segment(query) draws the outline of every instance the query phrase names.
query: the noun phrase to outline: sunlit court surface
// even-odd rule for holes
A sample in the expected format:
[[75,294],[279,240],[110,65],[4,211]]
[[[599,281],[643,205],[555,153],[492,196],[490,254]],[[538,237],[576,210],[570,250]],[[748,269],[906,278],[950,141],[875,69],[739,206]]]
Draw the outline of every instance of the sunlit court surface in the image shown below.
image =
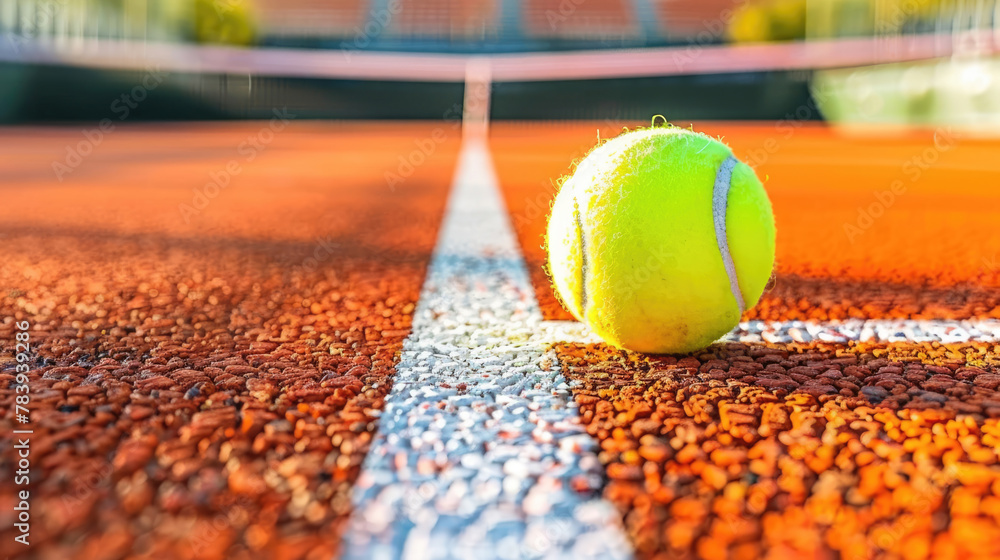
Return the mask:
[[[70,0],[0,5],[0,550],[7,559],[309,559],[956,559],[1000,557],[1000,68],[996,60],[999,5],[983,3],[758,1],[410,2],[117,2],[95,11]],[[764,292],[714,344],[684,354],[650,354],[614,347],[576,318],[554,289],[545,233],[555,196],[592,150],[629,130],[687,128],[720,140],[757,174],[770,201],[776,234],[773,270]],[[602,225],[579,222],[582,284],[600,276],[592,242],[627,232],[612,218]],[[666,248],[632,254],[639,286],[672,273],[663,264]],[[649,207],[666,224],[702,207]],[[732,258],[713,242],[712,259]]]

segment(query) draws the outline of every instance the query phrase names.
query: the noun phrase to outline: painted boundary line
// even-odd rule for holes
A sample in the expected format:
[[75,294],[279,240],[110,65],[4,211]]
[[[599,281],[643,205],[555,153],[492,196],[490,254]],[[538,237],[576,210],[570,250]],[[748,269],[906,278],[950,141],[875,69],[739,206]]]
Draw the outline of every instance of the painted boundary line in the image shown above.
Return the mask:
[[544,323],[503,204],[485,141],[466,136],[442,230],[415,313],[412,333],[406,341],[375,437],[354,490],[354,511],[344,534],[342,557],[349,560],[543,558],[550,559],[628,559],[633,555],[616,510],[601,498],[603,470],[596,456],[597,445],[578,422],[576,406],[550,342],[575,338],[573,325]]
[[[764,343],[779,344],[820,342],[838,344],[856,342],[885,344],[902,343],[916,344],[925,343],[956,344],[1000,342],[1000,320],[989,319],[975,320],[926,320],[853,319],[845,321],[749,321],[743,322],[717,342]],[[562,342],[582,344],[603,342],[584,325],[574,321],[544,321],[543,327],[551,330],[559,328],[562,335]]]
[[936,342],[944,344],[958,344],[974,342],[1000,342],[1000,320],[871,320],[853,319],[839,322],[790,321],[780,322],[751,321],[742,323],[721,340],[727,342],[807,343],[814,341],[833,343],[863,342],[880,343],[919,343]]
[[[928,34],[893,37],[820,40],[785,43],[729,46],[692,44],[679,46],[632,49],[474,55],[488,61],[495,82],[623,78],[852,67],[962,55],[986,56],[1000,52],[1000,38],[989,31],[970,31],[961,33]],[[11,40],[0,33],[0,62],[26,63],[144,71],[154,67],[159,71],[310,78],[437,82],[464,82],[469,55],[441,53],[405,53],[273,48],[243,48],[115,40],[75,40],[62,45],[49,42]]]

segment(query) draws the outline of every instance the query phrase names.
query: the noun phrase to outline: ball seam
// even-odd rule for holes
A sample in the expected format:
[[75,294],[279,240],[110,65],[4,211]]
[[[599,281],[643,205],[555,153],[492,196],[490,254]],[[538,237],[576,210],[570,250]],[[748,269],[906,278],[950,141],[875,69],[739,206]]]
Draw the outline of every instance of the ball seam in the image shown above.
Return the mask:
[[741,314],[745,311],[745,302],[740,288],[735,266],[729,247],[726,223],[728,208],[728,203],[733,171],[738,161],[734,156],[730,155],[719,167],[717,173],[713,190],[713,221],[716,235],[717,243],[729,281],[731,290]]
[[587,246],[580,207],[578,201],[574,199],[574,216],[581,256],[580,259],[580,267],[579,290],[578,298],[580,309],[581,319],[586,319],[588,301],[586,285],[588,277],[588,265]]

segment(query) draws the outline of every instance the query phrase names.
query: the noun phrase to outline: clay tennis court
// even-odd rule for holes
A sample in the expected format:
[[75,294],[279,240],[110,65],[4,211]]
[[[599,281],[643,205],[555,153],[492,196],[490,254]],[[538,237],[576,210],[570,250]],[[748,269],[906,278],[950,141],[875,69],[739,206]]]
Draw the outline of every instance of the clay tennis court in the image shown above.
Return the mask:
[[[390,390],[435,248],[459,159],[460,131],[450,123],[290,123],[257,150],[238,150],[269,123],[122,125],[59,182],[51,168],[81,136],[78,127],[11,127],[0,132],[4,201],[0,214],[5,261],[1,274],[4,340],[13,340],[16,320],[32,322],[32,546],[4,550],[23,558],[328,558],[340,552],[355,487]],[[774,283],[743,320],[771,322],[920,319],[920,324],[887,341],[861,342],[798,330],[792,337],[722,342],[688,356],[644,356],[586,340],[553,341],[583,428],[598,441],[599,479],[575,478],[572,492],[595,493],[612,503],[636,558],[996,558],[1000,523],[1000,346],[952,333],[957,342],[915,341],[914,328],[955,330],[1000,319],[999,142],[950,129],[842,134],[820,123],[703,123],[695,129],[725,139],[737,156],[755,166],[772,200],[779,236]],[[544,319],[569,320],[554,298],[545,273],[542,233],[558,179],[601,138],[616,134],[622,123],[493,123],[488,142],[497,180]],[[3,363],[2,407],[13,406],[15,360]],[[221,176],[229,181],[202,205],[193,197]],[[13,483],[4,477],[2,516],[13,512]],[[411,169],[399,165],[429,139],[432,146]],[[12,516],[3,525],[5,544],[13,540]]]

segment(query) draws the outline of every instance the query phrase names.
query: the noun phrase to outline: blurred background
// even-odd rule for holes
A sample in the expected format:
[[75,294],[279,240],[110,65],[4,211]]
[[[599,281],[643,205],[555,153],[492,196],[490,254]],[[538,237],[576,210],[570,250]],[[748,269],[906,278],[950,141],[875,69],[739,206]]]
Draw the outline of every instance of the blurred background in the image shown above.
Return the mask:
[[[286,106],[300,118],[367,119],[455,119],[463,98],[463,57],[483,55],[516,69],[492,79],[491,119],[566,119],[645,120],[659,112],[671,119],[824,119],[837,124],[958,124],[990,132],[1000,124],[1000,70],[994,54],[1000,38],[1000,4],[994,0],[20,0],[0,2],[0,123],[91,121],[117,117],[138,120],[265,118],[274,107]],[[121,99],[142,83],[141,99]]]

